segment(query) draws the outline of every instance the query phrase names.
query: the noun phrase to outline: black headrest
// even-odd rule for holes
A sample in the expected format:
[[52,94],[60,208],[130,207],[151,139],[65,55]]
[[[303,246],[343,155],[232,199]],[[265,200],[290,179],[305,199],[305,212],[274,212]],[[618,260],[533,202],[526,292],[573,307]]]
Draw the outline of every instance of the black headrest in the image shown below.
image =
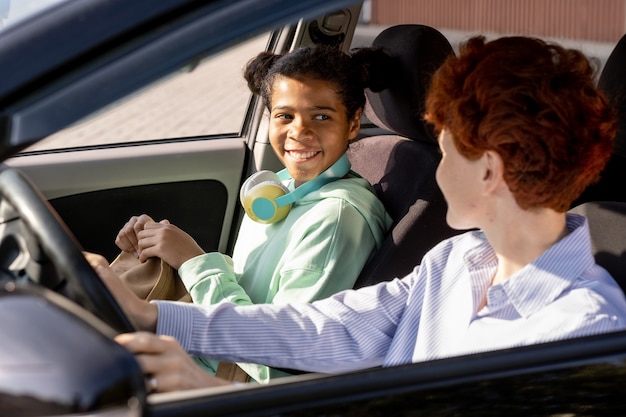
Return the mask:
[[615,201],[626,202],[626,188],[622,185],[626,174],[626,35],[624,35],[617,44],[611,53],[603,69],[598,82],[598,87],[606,94],[612,105],[616,108],[618,116],[618,127],[614,142],[614,149],[611,158],[602,173],[599,182],[588,187],[574,205],[587,201]]
[[615,141],[614,153],[622,157],[626,157],[626,34],[620,40],[611,53],[604,67],[598,82],[598,87],[605,92],[618,111],[618,130]]
[[380,47],[397,60],[398,66],[394,79],[390,81],[390,87],[378,93],[366,90],[367,102],[365,113],[369,120],[381,127],[408,138],[431,143],[436,143],[436,138],[432,131],[426,124],[423,119],[425,94],[430,83],[431,76],[449,55],[454,53],[449,41],[438,31],[428,26],[407,24],[389,27],[378,35],[373,42],[373,46]]

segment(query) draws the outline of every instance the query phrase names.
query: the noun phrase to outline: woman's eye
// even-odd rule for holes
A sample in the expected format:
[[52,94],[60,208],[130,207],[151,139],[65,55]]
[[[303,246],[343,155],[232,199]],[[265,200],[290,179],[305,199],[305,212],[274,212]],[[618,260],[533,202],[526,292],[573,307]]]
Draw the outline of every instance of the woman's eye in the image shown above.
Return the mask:
[[281,119],[290,120],[294,118],[291,115],[287,114],[277,114],[273,117],[277,119]]
[[330,118],[330,116],[322,114],[319,114],[314,117],[315,120],[329,120]]

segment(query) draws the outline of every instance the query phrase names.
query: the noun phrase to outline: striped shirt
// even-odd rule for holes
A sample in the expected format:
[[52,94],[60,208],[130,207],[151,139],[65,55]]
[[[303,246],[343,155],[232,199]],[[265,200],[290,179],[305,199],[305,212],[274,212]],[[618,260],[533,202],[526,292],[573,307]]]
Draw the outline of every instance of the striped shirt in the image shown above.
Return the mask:
[[[349,290],[310,304],[236,306],[228,303],[207,307],[180,303],[157,301],[159,310],[157,333],[174,336],[189,353],[223,360],[251,362],[308,371],[332,373],[378,366],[387,366],[545,342],[618,330],[626,328],[626,301],[620,288],[604,269],[594,263],[586,218],[568,213],[567,224],[570,233],[503,283],[489,286],[497,266],[497,257],[481,231],[473,231],[443,241],[426,255],[420,265],[406,277],[355,291]],[[477,311],[486,295],[488,305]]]

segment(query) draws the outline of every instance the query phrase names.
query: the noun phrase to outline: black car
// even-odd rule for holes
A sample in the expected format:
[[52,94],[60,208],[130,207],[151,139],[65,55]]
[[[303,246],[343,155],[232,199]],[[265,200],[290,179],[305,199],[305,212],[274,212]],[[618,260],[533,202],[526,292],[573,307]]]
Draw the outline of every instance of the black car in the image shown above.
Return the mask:
[[[114,234],[130,215],[146,212],[169,219],[189,231],[206,250],[230,252],[242,214],[237,193],[243,180],[256,169],[281,169],[268,143],[263,104],[249,95],[240,73],[243,64],[262,49],[280,51],[311,43],[322,43],[345,49],[384,40],[358,24],[362,5],[352,0],[132,0],[59,0],[0,2],[0,157],[0,344],[0,416],[76,415],[83,416],[608,416],[626,415],[620,378],[626,375],[626,332],[622,332],[407,365],[334,375],[300,374],[265,384],[148,395],[143,374],[133,356],[112,339],[117,334],[134,328],[82,255],[84,250],[115,256]],[[349,150],[353,166],[373,183],[398,226],[385,242],[385,250],[365,267],[358,286],[406,274],[432,245],[455,232],[445,226],[445,204],[433,180],[438,154],[431,133],[418,115],[432,64],[455,49],[440,32],[416,22],[402,29],[416,38],[405,64],[406,85],[378,94],[368,93],[370,108],[359,139]],[[577,209],[590,215],[597,259],[622,283],[626,280],[626,245],[622,179],[624,146],[619,145],[602,182],[583,196]],[[623,41],[608,61],[599,82],[608,90],[619,91],[625,77]],[[399,122],[375,111],[387,105],[407,117]],[[393,157],[400,172],[378,171]]]

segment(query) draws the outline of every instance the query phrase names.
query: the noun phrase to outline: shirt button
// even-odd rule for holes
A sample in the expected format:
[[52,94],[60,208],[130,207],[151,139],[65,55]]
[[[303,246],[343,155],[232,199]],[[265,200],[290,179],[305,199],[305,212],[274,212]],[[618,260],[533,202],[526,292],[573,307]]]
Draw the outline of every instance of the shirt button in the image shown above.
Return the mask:
[[503,289],[497,288],[493,290],[493,293],[492,293],[495,298],[502,298],[504,295]]

